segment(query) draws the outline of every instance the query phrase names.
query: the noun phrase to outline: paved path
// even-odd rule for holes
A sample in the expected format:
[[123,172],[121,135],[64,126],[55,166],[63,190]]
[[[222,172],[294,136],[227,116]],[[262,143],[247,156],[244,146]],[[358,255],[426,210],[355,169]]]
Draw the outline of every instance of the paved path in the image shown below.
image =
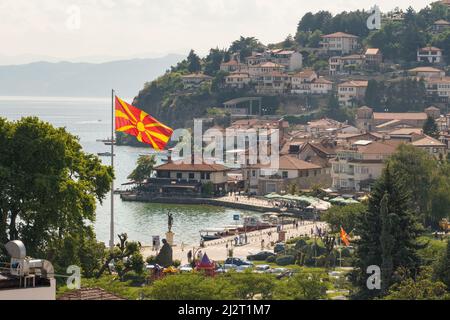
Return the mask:
[[[274,250],[270,243],[276,241],[278,236],[275,228],[271,228],[247,233],[248,244],[236,247],[232,245],[234,257],[243,258],[245,259],[247,255],[257,253],[261,251],[261,240],[264,239],[265,246],[264,250]],[[226,245],[228,241],[230,249],[235,236],[228,237],[212,241],[205,242],[205,247],[200,249],[203,253],[207,253],[212,260],[219,261],[224,261],[227,257],[227,250]],[[298,229],[290,225],[284,225],[283,230],[287,232],[286,239],[294,238],[303,235],[311,235],[311,229],[315,230],[315,225],[319,228],[326,229],[326,223],[320,222],[305,221],[303,225],[299,225]],[[173,247],[173,259],[179,259],[183,264],[187,264],[187,254],[190,249],[196,251],[200,247],[197,245],[186,245],[183,249],[181,246],[176,240],[176,234],[175,236],[175,242],[177,245]],[[142,246],[142,253],[144,258],[156,254],[150,246]],[[269,236],[268,232],[271,232],[271,236]]]

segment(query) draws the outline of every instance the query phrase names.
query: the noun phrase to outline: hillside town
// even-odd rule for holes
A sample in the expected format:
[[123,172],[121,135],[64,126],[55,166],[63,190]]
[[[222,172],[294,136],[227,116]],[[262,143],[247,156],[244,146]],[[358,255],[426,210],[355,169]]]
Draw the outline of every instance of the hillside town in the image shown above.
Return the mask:
[[[202,57],[192,49],[186,57],[143,86],[133,99],[122,99],[116,89],[111,89],[111,110],[95,109],[93,102],[57,100],[57,117],[46,121],[48,109],[37,109],[50,102],[34,101],[24,109],[41,113],[0,114],[0,300],[241,300],[249,302],[272,300],[450,300],[450,0],[439,0],[419,10],[395,8],[382,14],[379,7],[334,14],[328,11],[307,12],[299,19],[295,35],[290,34],[281,42],[264,44],[253,36],[241,36],[226,48],[212,48]],[[61,105],[76,109],[72,114],[61,113]],[[189,314],[188,303],[177,314]]]

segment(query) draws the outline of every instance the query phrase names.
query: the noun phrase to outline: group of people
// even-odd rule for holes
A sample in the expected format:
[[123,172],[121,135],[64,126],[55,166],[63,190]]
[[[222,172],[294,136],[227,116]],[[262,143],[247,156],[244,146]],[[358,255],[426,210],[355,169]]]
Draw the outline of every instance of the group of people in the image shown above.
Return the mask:
[[196,259],[192,259],[194,258],[194,254],[192,250],[189,250],[187,254],[188,263],[191,264],[196,260],[201,261],[203,257],[203,252],[200,250],[197,251],[196,255]]

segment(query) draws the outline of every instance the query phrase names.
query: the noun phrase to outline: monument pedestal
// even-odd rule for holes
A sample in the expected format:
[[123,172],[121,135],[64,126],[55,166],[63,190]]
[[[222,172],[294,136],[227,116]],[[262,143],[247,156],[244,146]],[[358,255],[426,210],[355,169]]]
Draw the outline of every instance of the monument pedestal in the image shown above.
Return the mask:
[[174,233],[172,231],[168,231],[165,235],[166,235],[166,239],[169,245],[172,246],[174,245]]
[[286,239],[286,233],[288,232],[281,230],[278,234],[278,241],[280,242],[284,242]]

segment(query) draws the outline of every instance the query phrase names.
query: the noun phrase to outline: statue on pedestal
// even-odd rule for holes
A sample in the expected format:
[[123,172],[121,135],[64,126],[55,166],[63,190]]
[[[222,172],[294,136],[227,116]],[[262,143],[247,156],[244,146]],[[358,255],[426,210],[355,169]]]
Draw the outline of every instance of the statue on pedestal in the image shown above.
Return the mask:
[[159,253],[156,258],[156,263],[166,268],[172,266],[173,262],[173,253],[172,249],[170,245],[165,238],[162,241],[163,245],[160,250]]
[[170,233],[173,225],[173,214],[170,212],[167,213],[168,219],[168,230]]

